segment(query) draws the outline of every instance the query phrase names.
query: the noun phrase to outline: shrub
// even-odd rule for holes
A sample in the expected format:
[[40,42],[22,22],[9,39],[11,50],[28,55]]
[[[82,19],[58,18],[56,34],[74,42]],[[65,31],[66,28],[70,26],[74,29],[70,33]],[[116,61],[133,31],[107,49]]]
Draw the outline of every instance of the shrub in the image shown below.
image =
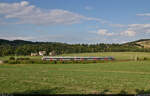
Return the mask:
[[30,60],[30,58],[24,58],[24,60]]
[[138,58],[137,56],[137,61],[140,60],[139,56]]
[[20,64],[20,61],[16,60],[10,60],[9,59],[8,64]]
[[15,60],[15,58],[14,57],[10,57],[9,60]]
[[[17,60],[10,60],[4,61],[4,63],[13,64],[83,64],[96,63],[102,63],[107,62],[109,61],[97,60],[98,61],[93,60],[87,61],[89,60],[85,61],[87,60],[83,61],[72,61],[74,60],[66,61],[49,61],[45,60],[45,61],[38,59],[40,60],[34,59],[31,60],[28,58],[21,58],[17,58]],[[28,59],[30,60],[28,60],[26,59]]]
[[148,58],[144,57],[143,60],[148,60]]
[[140,58],[136,56],[135,56],[134,60],[136,61],[140,60]]
[[6,60],[2,62],[7,63],[8,63],[8,60]]
[[30,58],[17,58],[17,60],[30,60]]

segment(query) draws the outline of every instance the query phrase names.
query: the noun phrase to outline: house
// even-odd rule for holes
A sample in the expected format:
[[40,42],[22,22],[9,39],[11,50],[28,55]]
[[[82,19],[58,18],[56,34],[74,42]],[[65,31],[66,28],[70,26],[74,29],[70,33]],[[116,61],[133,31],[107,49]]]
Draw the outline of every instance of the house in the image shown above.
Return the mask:
[[51,56],[55,56],[56,55],[55,51],[52,51],[48,54]]
[[0,60],[0,64],[2,64],[4,62]]
[[46,51],[39,51],[39,55],[42,56],[44,56],[46,53]]
[[38,56],[38,53],[31,53],[31,56]]

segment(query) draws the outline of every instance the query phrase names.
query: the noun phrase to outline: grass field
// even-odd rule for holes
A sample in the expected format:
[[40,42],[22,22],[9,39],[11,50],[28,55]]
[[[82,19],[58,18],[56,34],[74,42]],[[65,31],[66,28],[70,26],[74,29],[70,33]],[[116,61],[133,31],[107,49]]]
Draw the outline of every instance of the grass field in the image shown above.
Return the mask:
[[[119,62],[98,63],[92,64],[9,64],[0,64],[0,93],[14,93],[29,94],[27,93],[34,94],[87,94],[98,94],[102,93],[107,94],[137,94],[150,93],[150,61],[128,61],[124,62]],[[123,57],[126,57],[126,59],[131,56],[138,54],[136,53],[127,52],[125,53],[112,53],[115,57],[119,59],[123,59]],[[149,53],[141,53],[137,55],[142,57],[140,58],[146,57],[144,56],[150,57]],[[79,54],[79,57],[80,56],[85,56],[87,53],[83,54]],[[78,55],[78,54],[69,54],[72,55]],[[3,58],[0,59],[6,59],[9,57],[5,58],[7,57]],[[109,53],[102,53],[105,54],[111,54]],[[90,54],[94,54],[96,53],[92,53]]]
[[97,53],[84,53],[70,54],[63,54],[60,56],[111,56],[118,60],[126,60],[133,59],[137,56],[142,59],[143,58],[145,57],[150,58],[150,52],[99,52]]
[[86,94],[94,94],[103,93],[110,94],[108,93],[116,94],[120,93],[135,94],[139,92],[136,90],[146,90],[143,92],[148,92],[146,91],[150,89],[150,65],[149,61],[143,61],[135,62],[129,61],[131,62],[122,62],[112,63],[90,64],[56,64],[52,65],[44,64],[39,64],[33,65],[35,64],[30,64],[22,65],[24,64],[12,65],[0,65],[0,93],[20,93],[25,94],[30,93],[30,94],[34,93],[47,94],[45,93],[52,94],[81,94],[79,93]]
[[[71,54],[67,54],[57,55],[60,56],[111,56],[118,60],[126,60],[133,59],[137,56],[142,59],[145,57],[150,59],[150,52],[98,52],[96,53],[81,53]],[[40,59],[43,57],[41,56],[15,56],[18,57],[28,57],[32,59]],[[12,56],[4,56],[6,57],[0,57],[0,60],[7,60],[10,59],[8,58]]]

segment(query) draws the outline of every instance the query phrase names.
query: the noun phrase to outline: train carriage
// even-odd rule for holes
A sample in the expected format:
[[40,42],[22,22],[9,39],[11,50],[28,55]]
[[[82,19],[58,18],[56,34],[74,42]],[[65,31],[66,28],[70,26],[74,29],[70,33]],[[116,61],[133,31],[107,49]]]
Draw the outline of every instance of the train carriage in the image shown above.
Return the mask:
[[46,57],[42,57],[42,60],[57,61],[84,61],[97,60],[114,60],[114,58],[112,57],[56,57],[44,56]]

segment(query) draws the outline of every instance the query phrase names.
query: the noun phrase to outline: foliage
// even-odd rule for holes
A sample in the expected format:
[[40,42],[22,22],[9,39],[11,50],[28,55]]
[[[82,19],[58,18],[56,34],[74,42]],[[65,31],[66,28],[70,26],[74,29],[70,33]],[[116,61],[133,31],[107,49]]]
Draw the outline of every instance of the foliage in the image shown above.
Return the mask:
[[95,63],[99,63],[110,62],[108,61],[93,61],[95,60],[87,61],[50,61],[36,60],[5,60],[4,63],[9,64],[84,64]]
[[17,60],[30,60],[30,58],[26,58],[20,57],[21,58],[17,58]]
[[139,48],[137,44],[133,43],[125,44],[106,44],[102,43],[96,44],[70,44],[54,42],[35,42],[19,40],[10,41],[6,40],[0,39],[0,56],[16,55],[30,55],[32,51],[33,52],[45,51],[47,52],[47,56],[51,51],[55,51],[57,55],[61,54],[76,53],[82,53],[89,52],[87,53],[98,52],[150,52],[150,49],[140,48]]
[[15,58],[14,57],[10,57],[9,60],[15,60]]
[[144,57],[143,60],[148,60],[148,58],[146,57]]

